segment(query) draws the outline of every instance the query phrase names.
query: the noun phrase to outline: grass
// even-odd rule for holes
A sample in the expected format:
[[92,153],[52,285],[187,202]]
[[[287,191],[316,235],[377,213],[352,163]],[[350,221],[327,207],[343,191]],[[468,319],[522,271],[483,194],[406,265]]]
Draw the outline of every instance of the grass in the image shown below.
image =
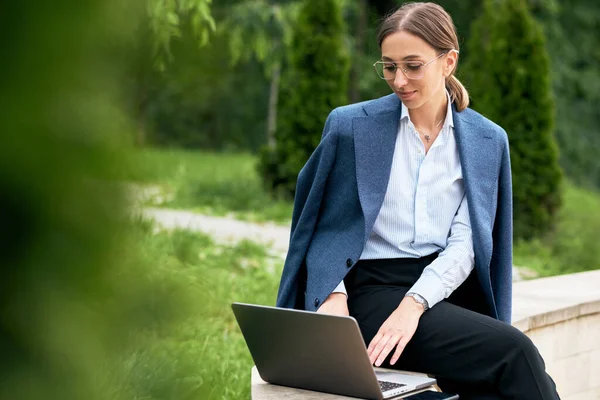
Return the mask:
[[600,231],[600,194],[578,188],[568,182],[563,193],[564,203],[557,219],[556,229],[546,237],[529,242],[520,242],[515,244],[514,253],[515,265],[528,267],[534,270],[541,276],[549,276],[600,269],[600,247],[597,242]]
[[248,241],[229,246],[215,244],[208,236],[187,231],[155,232],[151,224],[143,223],[139,239],[142,244],[144,258],[154,269],[135,276],[136,281],[147,281],[154,292],[140,295],[140,308],[132,314],[143,320],[146,328],[131,338],[129,347],[123,353],[121,364],[125,367],[108,387],[122,393],[135,393],[138,398],[146,400],[171,399],[233,399],[250,398],[250,373],[253,363],[230,307],[232,301],[274,305],[283,259],[269,254],[266,248]]
[[238,219],[256,222],[270,221],[285,225],[290,224],[292,209],[292,202],[274,199],[265,192],[256,170],[256,158],[248,154],[219,154],[197,151],[144,149],[135,153],[132,158],[132,168],[123,172],[123,179],[144,185],[158,187],[142,200],[147,205],[193,210],[204,214],[222,216],[229,215]]

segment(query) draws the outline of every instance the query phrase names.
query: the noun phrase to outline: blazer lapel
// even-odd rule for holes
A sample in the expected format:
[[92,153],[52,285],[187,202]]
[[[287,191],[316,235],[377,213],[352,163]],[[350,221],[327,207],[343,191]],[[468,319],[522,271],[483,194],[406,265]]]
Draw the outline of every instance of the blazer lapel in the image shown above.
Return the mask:
[[385,196],[390,175],[392,162],[399,125],[401,111],[400,100],[393,94],[384,98],[381,103],[372,105],[364,108],[368,116],[353,118],[353,126],[355,153],[356,171],[359,198],[365,220],[365,243],[368,238],[379,212]]
[[[476,256],[476,264],[482,266],[489,266],[492,253],[492,242],[484,239],[491,236],[491,227],[493,223],[492,206],[493,196],[497,196],[496,192],[499,160],[496,141],[494,141],[490,132],[478,124],[472,122],[467,111],[459,113],[453,104],[454,131],[460,159],[465,190],[469,206],[469,212]],[[486,274],[489,280],[489,269]]]

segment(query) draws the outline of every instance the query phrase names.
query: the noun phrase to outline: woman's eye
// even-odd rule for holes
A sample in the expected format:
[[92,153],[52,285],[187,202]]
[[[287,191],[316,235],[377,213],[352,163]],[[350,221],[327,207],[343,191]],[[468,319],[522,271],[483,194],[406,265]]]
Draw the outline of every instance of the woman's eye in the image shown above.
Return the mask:
[[422,64],[418,64],[412,63],[414,64],[406,64],[406,67],[408,70],[415,71],[419,70],[421,68]]
[[388,71],[394,71],[396,70],[396,66],[392,64],[390,65],[386,65],[388,64],[384,65],[384,69]]

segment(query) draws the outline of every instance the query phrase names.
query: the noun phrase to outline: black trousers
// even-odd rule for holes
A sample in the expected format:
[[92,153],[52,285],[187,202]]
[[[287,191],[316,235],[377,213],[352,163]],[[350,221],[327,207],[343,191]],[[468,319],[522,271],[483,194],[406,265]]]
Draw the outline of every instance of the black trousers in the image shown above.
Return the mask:
[[[492,400],[497,399],[542,400],[559,399],[554,382],[546,372],[544,362],[536,347],[526,335],[510,325],[443,300],[422,315],[416,332],[396,364],[392,366],[388,363],[394,351],[389,354],[382,367],[399,369],[425,373],[435,376],[441,389],[446,392],[458,393],[462,399]],[[399,258],[359,261],[345,279],[350,314],[358,321],[366,345],[368,345],[383,323],[398,306],[406,293],[417,280],[425,267],[438,256],[435,254],[418,259]]]

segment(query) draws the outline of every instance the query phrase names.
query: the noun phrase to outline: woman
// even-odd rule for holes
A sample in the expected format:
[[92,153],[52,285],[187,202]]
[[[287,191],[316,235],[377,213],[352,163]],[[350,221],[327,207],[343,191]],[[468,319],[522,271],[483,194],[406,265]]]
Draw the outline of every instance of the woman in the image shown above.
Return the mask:
[[338,315],[351,315],[358,321],[373,365],[423,372],[435,375],[442,390],[459,393],[463,399],[559,399],[556,389],[534,344],[511,324],[512,216],[512,191],[508,142],[505,130],[470,109],[467,91],[455,77],[459,51],[457,36],[451,18],[440,6],[430,3],[407,3],[383,21],[378,37],[383,58],[374,65],[380,77],[386,81],[394,93],[372,101],[336,108],[328,117],[321,142],[299,174],[294,207],[291,238],[276,305]]

